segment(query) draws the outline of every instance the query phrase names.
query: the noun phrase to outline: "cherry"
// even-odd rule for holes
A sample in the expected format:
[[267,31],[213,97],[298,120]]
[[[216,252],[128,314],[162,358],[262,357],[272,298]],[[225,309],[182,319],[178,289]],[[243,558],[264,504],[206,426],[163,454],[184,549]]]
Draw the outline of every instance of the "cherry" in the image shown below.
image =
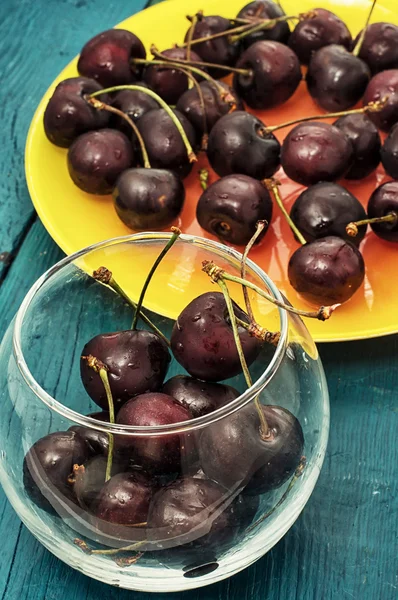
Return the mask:
[[308,64],[313,53],[323,47],[333,44],[337,44],[343,46],[349,50],[352,45],[352,37],[347,27],[343,21],[333,13],[325,9],[317,8],[312,11],[317,16],[307,18],[300,21],[290,35],[288,44],[294,51],[302,64]]
[[311,58],[306,76],[307,87],[310,94],[320,107],[328,111],[342,111],[354,106],[363,96],[371,77],[370,70],[364,61],[351,53],[341,45],[328,45],[315,52]]
[[353,221],[358,221],[366,218],[366,213],[362,205],[353,194],[343,187],[335,183],[327,182],[320,182],[306,189],[298,196],[291,209],[290,216],[301,233],[308,242],[329,236],[336,236],[351,242],[358,246],[366,234],[366,226],[359,227],[359,235],[353,238],[346,233],[346,225]]
[[[73,490],[80,506],[85,510],[89,509],[93,510],[98,502],[99,494],[106,480],[106,473],[107,461],[104,456],[95,456],[83,465],[74,465],[74,474],[75,480],[73,486]],[[113,459],[111,472],[112,476],[124,471],[125,466],[121,461]]]
[[[186,148],[180,134],[172,120],[164,109],[156,109],[148,112],[141,117],[137,123],[137,126],[143,138],[148,154],[150,162],[152,167],[160,169],[169,169],[174,171],[182,178],[186,177],[190,172],[192,168],[192,164],[189,160]],[[195,132],[192,125],[185,116],[177,111],[173,111],[181,123],[191,144],[195,145],[196,139]]]
[[243,111],[236,111],[220,118],[211,130],[208,143],[207,156],[212,167],[220,177],[236,173],[247,175],[256,179],[262,179],[270,177],[276,172],[280,164],[280,144],[274,135],[268,132],[264,124],[255,116]]
[[294,181],[308,186],[321,181],[334,181],[344,176],[351,166],[353,161],[353,147],[349,139],[337,128],[329,124],[318,122],[309,122],[296,125],[289,133],[283,142],[281,154],[281,163],[286,175]]
[[132,168],[124,171],[118,178],[113,192],[114,204],[117,214],[126,226],[134,230],[146,230],[161,229],[170,225],[179,215],[183,207],[185,196],[185,190],[182,182],[178,176],[172,171],[164,169],[140,168]]
[[[94,356],[105,364],[108,369],[109,381],[116,411],[125,402],[135,395],[150,391],[155,391],[161,387],[171,358],[166,344],[157,334],[144,330],[127,330],[114,333],[100,334],[91,339],[83,348],[82,356]],[[99,375],[88,364],[83,357],[80,364],[81,376],[84,387],[91,398],[102,408],[107,409],[108,403],[103,384]]]
[[398,123],[392,128],[384,142],[383,146],[381,150],[381,157],[382,163],[388,175],[395,179],[398,179]]
[[303,433],[299,421],[286,409],[276,406],[261,406],[269,428],[267,437],[262,437],[260,430],[260,419],[256,408],[252,404],[204,429],[199,440],[199,451],[201,467],[207,476],[229,489],[246,486],[246,491],[251,494],[261,494],[280,486],[293,475],[302,455],[304,443]]
[[134,156],[132,145],[123,132],[111,129],[103,129],[99,131],[90,131],[79,136],[71,145],[68,152],[68,169],[73,182],[82,190],[89,193],[102,195],[111,193],[118,176],[133,164]]
[[[243,104],[235,91],[226,84],[222,82],[214,83],[208,81],[204,81],[199,84],[201,89],[205,108],[206,124],[207,133],[209,133],[217,121],[224,115],[237,110],[244,110]],[[195,86],[185,92],[179,99],[175,108],[181,113],[190,121],[200,138],[205,133],[203,111],[198,91]],[[225,90],[224,94],[220,89]]]
[[239,396],[239,392],[232,387],[227,385],[201,381],[191,377],[181,375],[177,375],[168,380],[163,386],[162,392],[171,396],[182,406],[186,408],[194,418],[202,416],[211,412],[235,399]]
[[[227,36],[218,38],[206,40],[194,45],[195,53],[199,55],[204,62],[229,66],[233,66],[239,54],[239,43],[230,43]],[[218,15],[205,16],[201,15],[197,15],[198,19],[195,24],[192,36],[192,40],[210,37],[218,33],[231,29],[231,21]],[[215,68],[208,68],[210,75],[217,78],[225,76],[225,71]],[[189,35],[189,29],[183,41],[187,42]]]
[[385,183],[380,186],[372,193],[367,206],[368,217],[371,218],[383,217],[392,213],[397,216],[395,220],[391,222],[377,223],[371,224],[372,229],[377,236],[389,242],[398,242],[398,184],[397,180]]
[[380,162],[380,158],[381,142],[379,133],[376,127],[366,114],[351,114],[339,118],[334,124],[350,141],[353,147],[353,164],[345,175],[345,178],[351,180],[360,180],[368,176],[376,169]]
[[23,478],[25,490],[33,502],[45,510],[52,511],[52,498],[59,496],[73,499],[73,491],[68,480],[73,471],[74,464],[81,464],[87,461],[91,454],[91,450],[84,440],[74,431],[61,431],[48,434],[35,442],[25,456],[23,464]]
[[[187,77],[182,71],[178,69],[160,65],[151,65],[150,62],[143,72],[143,80],[149,87],[169,104],[176,104],[181,95],[188,90],[189,85],[189,81]],[[180,60],[187,60],[187,49],[177,47],[162,51],[162,56],[172,61],[173,59]],[[201,61],[201,57],[191,49],[190,56],[190,61]],[[184,67],[183,63],[181,66]]]
[[[273,19],[286,15],[281,7],[270,0],[255,0],[242,8],[237,15],[238,19],[252,20],[254,25],[261,19]],[[242,41],[245,48],[256,42],[262,40],[271,40],[287,44],[290,34],[290,30],[287,22],[279,22],[272,27],[255,32],[244,37]]]
[[[246,175],[230,175],[220,179],[208,187],[201,196],[197,204],[196,215],[199,224],[202,228],[216,236],[223,241],[239,245],[245,245],[250,241],[256,230],[256,225],[259,220],[265,220],[268,224],[271,222],[273,205],[269,192],[263,183]],[[261,241],[267,230],[266,226],[257,241]]]
[[110,522],[129,526],[146,522],[150,503],[153,493],[153,489],[150,479],[141,472],[118,473],[104,484],[99,494],[96,510],[96,516],[100,519]]
[[[398,68],[398,27],[392,23],[378,22],[367,26],[363,42],[358,56],[365,61],[373,74],[386,70]],[[361,34],[361,31],[356,38],[355,43],[357,42]]]
[[379,73],[373,76],[366,89],[363,99],[363,104],[366,105],[376,101],[385,100],[385,105],[380,111],[369,113],[369,117],[377,127],[383,131],[388,132],[394,124],[398,122],[398,69],[391,69]]
[[80,74],[95,79],[105,87],[126,84],[135,81],[136,78],[130,67],[130,60],[133,58],[145,58],[146,54],[144,46],[138,37],[129,31],[122,29],[110,29],[95,36],[84,45],[78,61],[77,67]]
[[[71,426],[68,431],[74,431],[85,441],[93,454],[102,455],[106,457],[108,455],[109,443],[109,437],[105,432],[87,427],[79,426]],[[100,421],[109,422],[109,413],[104,411],[95,413],[87,415],[90,417]]]
[[360,252],[353,244],[335,236],[328,236],[303,245],[292,254],[288,266],[288,275],[291,286],[306,300],[317,305],[328,305],[345,302],[354,294],[363,282],[365,270],[363,258]]
[[[125,89],[116,93],[112,101],[112,106],[120,110],[128,116],[133,122],[137,122],[145,113],[151,110],[158,109],[158,103],[154,99],[143,92],[136,90]],[[112,114],[110,118],[110,124],[111,126],[120,130],[130,137],[132,132],[129,124],[123,119],[117,115]],[[140,87],[147,87],[146,84],[139,82]],[[105,111],[96,111],[100,114],[105,113]],[[101,100],[105,101],[101,96]]]
[[[60,82],[55,89],[46,107],[43,120],[45,133],[48,139],[54,144],[61,147],[68,147],[80,135],[85,132],[106,127],[110,116],[104,112],[97,111],[85,101],[84,96],[103,89],[96,81],[85,77],[73,77]],[[108,97],[104,95],[104,102]]]
[[302,75],[298,58],[290,48],[276,41],[260,41],[251,45],[241,56],[237,63],[237,67],[250,70],[250,75],[234,74],[234,86],[238,94],[251,108],[262,109],[271,108],[280,105],[288,100],[296,90],[302,78]]
[[[171,338],[171,347],[174,357],[186,370],[193,377],[207,381],[219,381],[238,375],[242,370],[241,365],[234,338],[231,324],[227,315],[227,307],[222,292],[207,292],[192,300],[179,315],[172,331]],[[261,342],[240,325],[238,330],[245,357],[248,365],[254,361],[261,349]],[[239,306],[234,303],[234,311],[236,316],[244,322],[249,323],[247,315]]]
[[[185,436],[173,434],[152,437],[118,436],[114,443],[119,453],[132,456],[141,465],[153,472],[171,473],[180,471],[182,462],[189,458],[190,465],[192,452],[189,435]],[[170,396],[164,393],[146,393],[131,399],[119,410],[116,421],[119,424],[151,427],[162,425],[169,425],[189,420],[191,416],[189,411]]]

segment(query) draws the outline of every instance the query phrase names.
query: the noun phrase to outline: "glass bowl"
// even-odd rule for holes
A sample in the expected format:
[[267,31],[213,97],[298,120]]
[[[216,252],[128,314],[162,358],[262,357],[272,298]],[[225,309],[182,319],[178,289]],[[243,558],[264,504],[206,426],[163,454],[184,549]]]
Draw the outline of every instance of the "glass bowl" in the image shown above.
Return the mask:
[[[122,425],[86,415],[100,410],[84,389],[80,374],[82,348],[97,334],[130,329],[134,310],[122,297],[90,276],[94,269],[105,265],[131,299],[136,301],[152,262],[170,238],[170,233],[143,233],[102,242],[63,259],[32,286],[3,340],[0,351],[1,370],[0,481],[11,504],[26,526],[48,550],[72,567],[95,579],[128,589],[157,592],[176,591],[204,586],[235,574],[270,550],[298,518],[316,483],[325,454],[329,424],[328,394],[322,366],[315,346],[302,320],[249,291],[254,317],[261,326],[281,333],[277,346],[265,342],[250,367],[253,385],[248,388],[241,373],[221,382],[236,389],[227,403],[221,401],[225,388],[213,388],[216,410],[181,422],[146,426]],[[221,291],[202,270],[202,261],[211,260],[230,273],[239,276],[241,254],[218,243],[182,234],[159,266],[149,286],[144,304],[147,315],[168,338],[179,313],[191,300],[204,293]],[[265,273],[249,260],[246,277],[281,302],[285,299]],[[107,444],[114,442],[112,477],[104,493]],[[232,297],[241,307],[245,307],[241,285],[227,283]],[[166,378],[188,374],[173,357]],[[268,418],[268,433],[262,440],[259,414]],[[154,463],[152,453],[160,452],[162,460]],[[165,468],[167,451],[174,459]],[[148,328],[139,321],[139,329]]]

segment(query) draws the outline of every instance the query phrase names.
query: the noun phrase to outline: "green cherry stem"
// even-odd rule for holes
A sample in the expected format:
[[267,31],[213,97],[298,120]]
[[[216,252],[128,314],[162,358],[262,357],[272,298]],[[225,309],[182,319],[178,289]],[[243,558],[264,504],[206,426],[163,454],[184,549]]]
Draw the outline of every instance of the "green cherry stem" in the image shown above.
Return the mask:
[[[245,75],[251,75],[252,71],[249,69],[241,69],[225,65],[219,65],[215,63],[211,63],[200,61],[194,61],[186,59],[180,59],[170,58],[159,52],[155,46],[151,46],[151,52],[157,59],[169,62],[181,64],[182,66],[186,65],[188,67],[206,68],[208,67],[213,68],[217,68],[221,70],[224,70],[230,73],[235,73]],[[135,58],[133,62],[136,62]]]
[[[241,265],[241,275],[242,279],[246,279],[246,263],[248,255],[254,244],[261,233],[268,224],[266,220],[261,220],[256,223],[256,230],[252,237],[249,241],[245,248],[244,252],[242,256]],[[255,321],[249,295],[248,290],[246,286],[242,286],[243,293],[247,312],[250,322],[254,322]]]
[[398,221],[398,213],[392,211],[386,215],[381,217],[377,217],[365,219],[358,221],[354,222],[350,222],[346,227],[346,231],[349,236],[354,237],[358,234],[358,227],[365,225],[377,223],[387,223],[396,224]]
[[352,52],[352,55],[356,57],[359,55],[365,36],[368,25],[374,9],[377,2],[377,0],[373,0],[370,10],[368,14],[367,19],[361,33],[355,46]]
[[74,544],[80,548],[84,552],[87,554],[106,555],[113,556],[118,554],[122,552],[136,551],[146,543],[146,541],[140,541],[133,544],[120,548],[115,549],[95,550],[91,549],[86,542],[79,538],[74,538]]
[[171,227],[172,235],[170,239],[166,245],[162,250],[152,266],[148,274],[143,286],[136,308],[131,328],[133,330],[135,330],[137,326],[138,317],[140,313],[145,295],[147,289],[152,277],[161,261],[174,244],[178,238],[181,234],[181,231],[175,227]]
[[194,15],[191,22],[191,26],[189,29],[187,39],[186,53],[187,61],[189,61],[191,57],[191,48],[194,30],[198,21],[198,15]]
[[279,182],[273,179],[269,179],[264,181],[267,188],[271,191],[276,202],[278,206],[290,227],[293,232],[301,244],[304,245],[307,243],[304,237],[295,224],[291,218],[284,205],[281,197],[279,191]]
[[146,88],[136,85],[121,85],[117,86],[114,86],[94,92],[87,97],[90,98],[94,98],[106,93],[111,93],[124,90],[134,90],[139,91],[153,98],[166,112],[173,122],[180,134],[186,148],[188,158],[190,162],[196,162],[197,158],[190,143],[183,127],[179,120],[166,102],[157,94],[148,88]]
[[231,35],[229,39],[230,43],[235,43],[256,32],[273,28],[277,23],[287,21],[293,19],[298,19],[298,16],[288,16],[284,15],[274,19],[257,22],[253,18],[252,26],[241,32],[235,35]]

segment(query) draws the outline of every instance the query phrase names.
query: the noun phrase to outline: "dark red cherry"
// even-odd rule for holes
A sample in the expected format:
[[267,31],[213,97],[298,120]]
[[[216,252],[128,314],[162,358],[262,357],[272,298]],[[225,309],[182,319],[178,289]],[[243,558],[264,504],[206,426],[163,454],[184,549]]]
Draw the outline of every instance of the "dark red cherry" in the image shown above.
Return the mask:
[[144,46],[138,37],[131,32],[123,29],[110,29],[95,36],[91,39],[83,46],[78,62],[77,67],[80,74],[95,79],[105,87],[132,83],[136,78],[130,67],[130,60],[133,58],[145,58],[146,54]]
[[343,111],[356,105],[364,94],[371,77],[370,70],[363,60],[355,56],[342,46],[336,45],[329,45],[315,52],[310,60],[306,77],[306,82],[309,93],[319,106],[329,112]]
[[350,141],[353,147],[353,162],[351,167],[344,177],[350,180],[359,180],[368,176],[376,169],[380,162],[381,139],[378,131],[376,127],[366,114],[351,114],[339,118],[334,124]]
[[181,212],[185,197],[185,191],[182,181],[173,171],[162,169],[131,168],[124,171],[119,177],[113,191],[114,206],[118,215],[125,225],[134,230],[145,230],[162,229],[172,224]]
[[297,56],[290,48],[276,41],[260,41],[253,44],[242,54],[237,63],[238,68],[251,70],[249,75],[234,74],[234,86],[238,94],[251,108],[264,109],[275,107],[284,103],[294,94],[302,78],[300,66]]
[[[97,335],[84,346],[81,355],[86,356],[91,355],[103,362],[108,368],[108,376],[116,411],[125,402],[134,396],[149,391],[155,391],[161,387],[171,358],[166,344],[159,336],[152,332],[144,330],[129,330]],[[103,384],[99,374],[89,367],[86,360],[81,359],[80,366],[82,382],[88,394],[101,408],[108,409],[108,404]]]
[[[84,96],[103,89],[96,81],[83,77],[73,77],[60,82],[55,89],[46,107],[43,120],[45,133],[49,140],[54,144],[61,147],[68,147],[80,135],[86,132],[108,126],[109,113],[97,110],[86,102]],[[106,103],[109,99],[105,93],[101,98]]]
[[[145,113],[151,110],[158,109],[158,102],[144,92],[137,90],[131,90],[127,89],[116,93],[112,101],[112,106],[120,110],[128,116],[133,122],[137,122]],[[110,119],[110,126],[114,128],[118,129],[130,137],[132,134],[132,128],[126,121],[126,120],[115,114],[111,114]],[[137,85],[144,88],[147,88],[146,84],[141,82]],[[96,111],[102,113],[106,111]]]
[[292,476],[300,461],[303,452],[304,440],[301,425],[291,412],[279,406],[261,406],[269,428],[269,434],[265,439],[261,436],[259,415],[254,405],[250,405],[204,429],[199,440],[200,463],[205,474],[230,490],[246,486],[246,491],[252,494],[261,494],[278,487]]
[[209,413],[237,398],[240,393],[232,387],[227,385],[202,381],[191,377],[181,375],[177,375],[168,380],[163,386],[162,392],[171,396],[180,404],[188,410],[193,418],[199,417]]
[[300,20],[290,35],[288,44],[294,51],[302,64],[308,64],[313,53],[323,47],[333,44],[338,44],[350,49],[352,45],[352,37],[347,27],[343,21],[333,13],[323,8],[317,8],[310,11],[316,13],[316,17]]
[[[224,297],[221,292],[207,292],[192,300],[180,314],[173,328],[171,336],[171,348],[175,358],[186,370],[193,377],[207,381],[218,381],[230,378],[242,372],[241,365],[236,347]],[[244,328],[239,326],[239,336],[248,366],[254,361],[261,349],[261,342]],[[248,318],[245,312],[234,303],[234,311],[236,316],[243,321],[248,322]]]
[[[174,170],[179,177],[184,178],[190,173],[193,164],[189,162],[186,148],[179,132],[172,120],[164,109],[156,109],[148,112],[141,117],[137,123],[138,128],[143,138],[148,154],[151,165],[153,168]],[[196,140],[195,132],[192,125],[185,116],[177,111],[174,111],[182,125],[192,146],[195,146]]]
[[196,212],[197,221],[201,227],[223,241],[238,245],[246,245],[250,240],[256,231],[256,225],[259,220],[265,220],[268,224],[257,239],[257,243],[263,238],[271,221],[273,204],[269,192],[263,183],[254,178],[243,175],[229,175],[218,180],[209,186],[202,194],[198,202]]
[[[259,19],[274,19],[286,15],[281,6],[270,0],[255,0],[242,8],[238,13],[237,18],[242,19],[252,20],[254,26]],[[290,35],[290,30],[287,22],[280,22],[271,27],[246,36],[242,39],[242,44],[247,47],[256,42],[262,40],[268,40],[277,41],[286,44]]]
[[[365,61],[373,74],[386,70],[398,68],[398,27],[391,23],[380,22],[367,25],[365,36],[358,56]],[[360,35],[361,31],[355,41],[356,45]]]
[[282,144],[281,163],[286,175],[294,181],[307,186],[323,181],[334,181],[344,176],[352,165],[354,153],[350,140],[337,128],[326,123],[318,122],[309,122],[296,125],[289,133]]
[[288,275],[291,286],[306,300],[316,305],[331,305],[348,301],[362,284],[365,272],[364,260],[360,252],[353,244],[335,236],[328,236],[303,245],[292,254],[288,266]]
[[383,146],[381,150],[381,157],[382,163],[388,175],[395,179],[398,179],[398,123],[392,128],[384,142]]
[[[89,509],[93,510],[98,502],[100,492],[104,486],[106,474],[107,460],[105,456],[95,456],[83,465],[74,465],[74,479],[73,490],[80,506],[85,510]],[[113,457],[111,474],[112,476],[122,472],[125,470],[126,465],[120,462],[119,458]]]
[[268,132],[263,122],[253,115],[243,111],[236,111],[221,117],[211,130],[209,137],[207,153],[210,164],[217,174],[221,177],[232,174],[244,174],[259,180],[270,177],[276,172],[280,165],[280,144],[274,135]]
[[398,69],[390,69],[392,70],[383,71],[373,76],[366,89],[363,99],[363,105],[378,101],[385,100],[386,104],[380,111],[369,113],[369,117],[378,128],[384,131],[388,132],[394,124],[398,122]]
[[291,209],[290,215],[293,221],[308,242],[328,236],[337,236],[353,243],[358,246],[366,234],[366,225],[360,226],[356,237],[350,237],[345,230],[348,223],[366,219],[366,212],[361,204],[353,194],[343,187],[335,183],[329,182],[320,182],[306,189],[298,196]]
[[[189,435],[168,434],[160,436],[146,437],[128,436],[118,436],[114,443],[119,453],[130,456],[138,463],[152,472],[159,473],[171,473],[180,471],[183,463],[191,464],[191,452],[193,452],[193,440],[191,448],[191,439]],[[146,393],[138,396],[127,402],[119,411],[116,419],[117,423],[124,425],[142,426],[151,427],[162,425],[171,425],[189,420],[191,416],[189,411],[170,396],[164,393]]]
[[371,224],[372,229],[376,235],[385,240],[391,242],[398,242],[398,181],[392,181],[383,184],[374,191],[369,200],[367,208],[368,216],[370,218],[382,217],[392,213],[397,215],[395,222],[388,222]]
[[[193,48],[200,57],[205,62],[222,65],[230,66],[234,65],[239,54],[239,43],[230,43],[228,36],[218,38],[204,41],[194,45]],[[217,33],[226,31],[232,27],[231,21],[220,16],[214,15],[208,16],[200,16],[193,32],[192,39],[196,40],[200,38],[209,37]],[[210,75],[216,78],[224,77],[226,73],[225,70],[220,70],[215,67],[208,69]],[[188,38],[188,30],[184,40],[186,42]]]
[[[108,434],[102,431],[82,426],[75,426],[69,427],[69,431],[75,431],[84,440],[91,450],[93,455],[96,454],[104,456],[108,456],[109,442],[109,438]],[[100,421],[109,422],[109,413],[104,411],[95,413],[87,415],[90,417]]]
[[23,464],[23,478],[25,490],[33,502],[45,510],[52,511],[52,505],[55,498],[64,496],[68,499],[74,498],[71,484],[68,480],[72,474],[74,464],[82,464],[87,461],[92,451],[82,438],[75,431],[61,431],[48,434],[35,442],[25,456]]
[[[189,80],[185,74],[176,68],[159,65],[153,65],[149,64],[145,69],[143,73],[142,79],[149,87],[169,104],[176,104],[181,95],[189,88]],[[177,47],[162,51],[162,55],[171,61],[176,60],[187,60],[187,49]],[[196,62],[202,60],[200,56],[192,49],[190,55],[190,60]],[[197,79],[201,79],[195,73],[191,74]],[[180,67],[184,68],[183,63]]]
[[149,479],[143,473],[137,472],[116,474],[104,484],[99,494],[96,510],[96,516],[100,519],[110,522],[120,524],[127,526],[146,522],[150,503],[153,493],[153,488]]
[[[204,81],[199,84],[202,93],[205,109],[207,133],[209,133],[217,121],[224,115],[234,111],[244,109],[243,103],[234,90],[226,84],[220,81],[216,84],[209,81]],[[175,108],[186,117],[192,124],[200,138],[204,133],[204,127],[203,110],[197,89],[194,87],[185,92],[179,99]]]
[[103,129],[99,131],[92,131],[81,135],[71,145],[68,152],[68,167],[69,173],[75,185],[87,193],[103,195],[111,193],[118,176],[126,169],[132,166],[134,159],[133,147],[126,135],[119,131],[111,129]]

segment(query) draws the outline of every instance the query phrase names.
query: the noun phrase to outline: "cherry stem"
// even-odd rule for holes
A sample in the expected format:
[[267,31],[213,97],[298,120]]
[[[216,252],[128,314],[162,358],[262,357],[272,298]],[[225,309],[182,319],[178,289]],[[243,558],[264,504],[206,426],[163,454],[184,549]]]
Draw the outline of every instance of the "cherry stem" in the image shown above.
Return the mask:
[[324,321],[330,318],[332,314],[341,304],[336,304],[329,306],[322,306],[316,311],[306,311],[297,309],[278,300],[260,288],[255,284],[249,281],[228,273],[211,261],[206,260],[202,262],[202,269],[214,282],[218,282],[219,279],[230,281],[238,284],[247,286],[257,292],[260,296],[269,301],[273,304],[293,314],[309,318],[312,318]]
[[131,545],[120,548],[114,549],[98,550],[94,550],[89,547],[86,542],[85,542],[79,538],[74,538],[74,544],[76,545],[87,554],[108,555],[112,556],[123,552],[135,551],[141,547],[146,543],[144,540],[135,543]]
[[359,55],[365,36],[367,28],[369,24],[370,19],[376,4],[377,0],[373,0],[371,7],[366,20],[364,28],[363,28],[356,45],[355,46],[352,52],[352,55],[356,57]]
[[272,345],[277,346],[280,339],[280,331],[272,332],[262,327],[255,321],[248,323],[236,317],[236,323],[245,329],[256,338],[261,340]]
[[161,261],[174,244],[178,238],[181,234],[181,231],[176,227],[171,227],[172,235],[170,239],[166,245],[162,250],[152,266],[144,283],[136,308],[131,328],[133,330],[135,330],[137,325],[138,317],[140,313],[145,295],[147,289],[152,277]]
[[186,51],[186,55],[187,61],[189,61],[191,57],[191,48],[193,35],[196,25],[198,21],[198,15],[194,15],[191,22],[191,26],[189,29],[188,33]]
[[370,218],[354,222],[350,222],[346,227],[346,231],[349,236],[354,237],[358,234],[358,227],[369,224],[378,223],[389,223],[396,224],[398,221],[398,213],[394,212],[391,212],[384,216],[380,217]]
[[[241,265],[241,275],[242,279],[246,279],[246,261],[249,253],[257,239],[268,223],[266,220],[261,220],[256,223],[256,230],[252,237],[249,241],[245,248],[244,252],[242,256]],[[245,303],[247,313],[251,322],[255,321],[249,296],[248,289],[243,285],[243,292]]]
[[[98,281],[106,285],[112,289],[123,299],[136,311],[137,305],[129,297],[113,277],[112,272],[105,267],[101,266],[97,270],[93,272],[93,278]],[[141,310],[139,315],[143,322],[149,326],[158,336],[162,338],[165,343],[170,347],[170,343],[167,338],[145,314]]]
[[265,184],[272,193],[277,204],[285,218],[291,229],[301,244],[304,245],[307,243],[304,237],[295,224],[291,218],[284,205],[281,197],[279,191],[278,187],[280,183],[273,179],[265,180]]
[[256,32],[273,28],[277,23],[286,21],[292,19],[297,19],[297,16],[288,16],[284,15],[274,19],[268,20],[264,20],[261,22],[256,22],[256,20],[253,20],[251,27],[235,35],[233,35],[229,38],[230,43],[235,43]]
[[178,59],[170,58],[164,55],[155,48],[157,47],[151,46],[151,52],[155,57],[167,62],[178,63],[182,65],[182,66],[186,65],[188,67],[196,67],[200,68],[205,67],[216,68],[227,71],[230,73],[235,73],[249,76],[253,72],[249,69],[242,69],[230,66],[224,65],[219,65],[215,63],[211,63],[200,61],[195,61],[187,59]]
[[208,187],[209,176],[209,172],[207,169],[203,168],[201,169],[200,169],[198,173],[199,175],[199,181],[203,191],[206,191]]
[[146,88],[136,85],[122,85],[118,86],[114,86],[97,91],[89,95],[89,98],[94,98],[105,93],[111,93],[124,90],[134,90],[139,91],[153,98],[166,112],[173,122],[180,134],[186,149],[189,162],[196,162],[197,158],[189,141],[185,131],[182,125],[177,117],[167,103],[157,94],[148,88]]
[[150,164],[144,141],[138,128],[134,122],[130,118],[126,113],[95,98],[91,97],[85,97],[86,101],[91,105],[98,110],[103,110],[117,115],[126,121],[132,128],[138,140],[143,158],[144,168],[151,168],[151,164]]

